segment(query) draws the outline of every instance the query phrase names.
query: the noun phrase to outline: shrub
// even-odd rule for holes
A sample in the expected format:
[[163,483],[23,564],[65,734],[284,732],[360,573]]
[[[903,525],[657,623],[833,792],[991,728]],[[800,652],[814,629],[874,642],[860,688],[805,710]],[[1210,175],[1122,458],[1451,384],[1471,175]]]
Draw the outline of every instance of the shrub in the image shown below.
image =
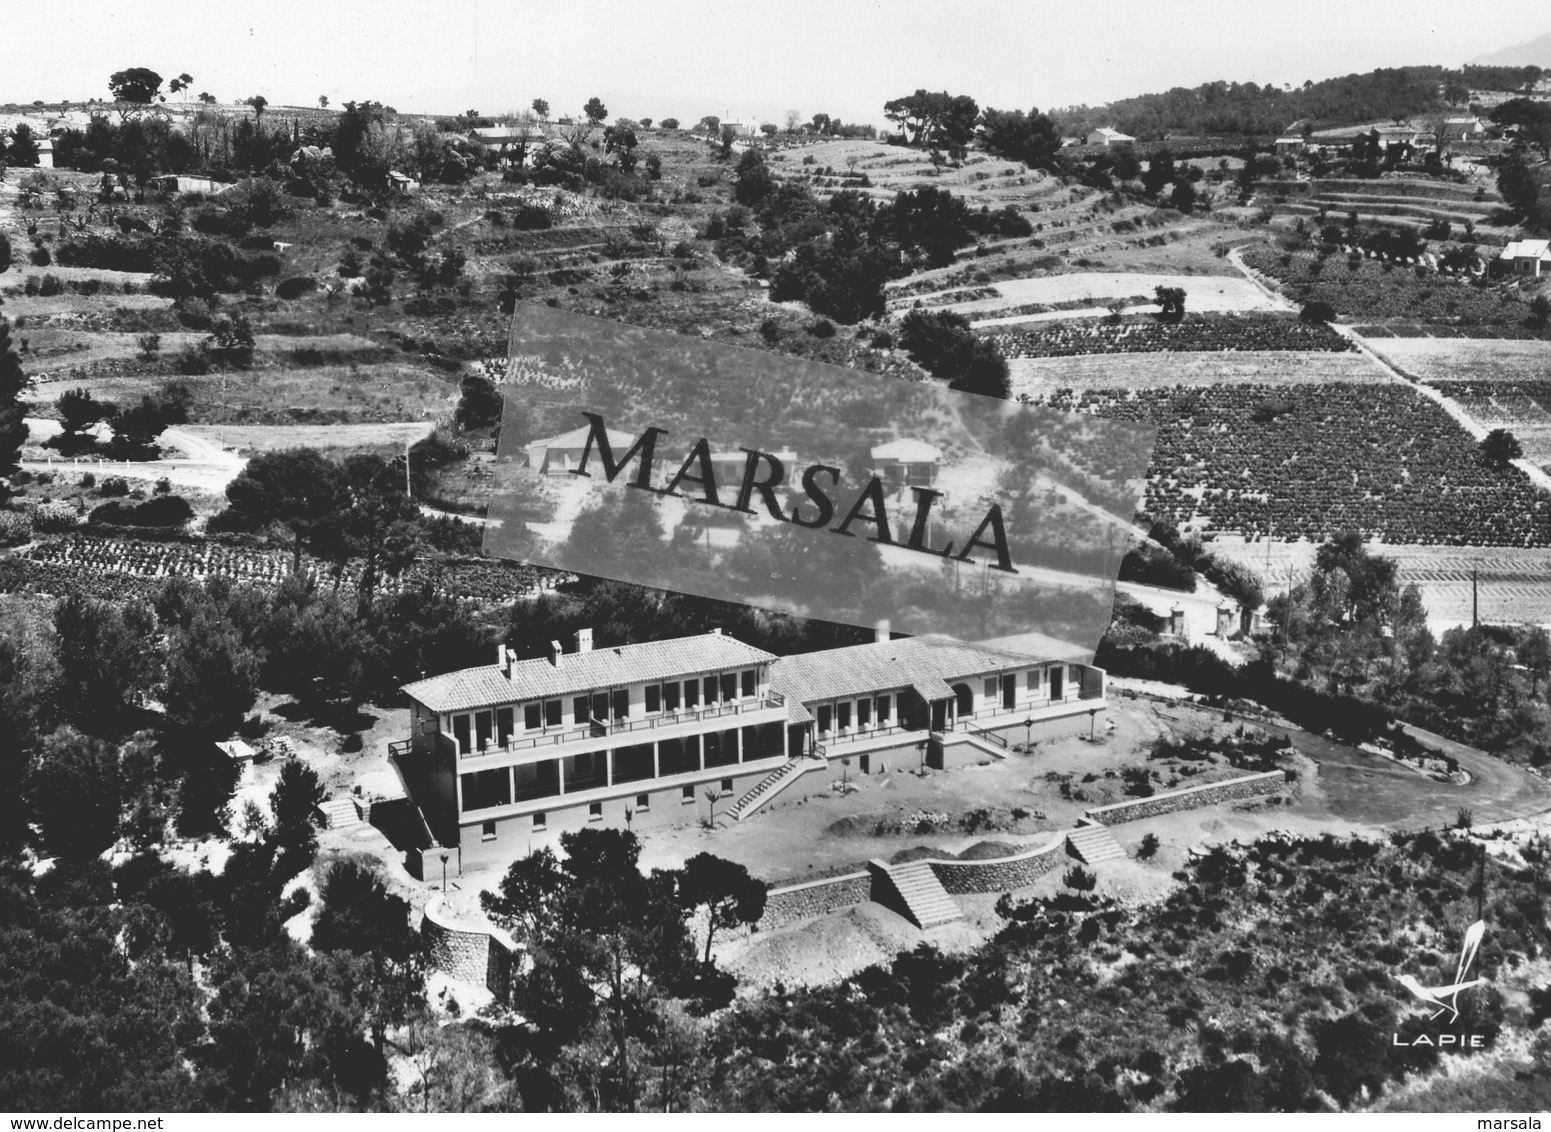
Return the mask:
[[78,517],[74,508],[62,503],[44,503],[33,508],[31,515],[31,523],[34,530],[44,533],[60,533],[72,530],[78,525]]
[[7,511],[0,513],[0,546],[15,546],[29,542],[32,536],[33,522],[32,517],[24,512]]
[[34,266],[45,267],[52,265],[52,256],[48,248],[40,244],[34,247],[29,253],[29,260]]
[[1300,320],[1305,323],[1314,324],[1327,324],[1335,320],[1336,312],[1332,304],[1323,300],[1313,300],[1304,304],[1300,312]]
[[111,476],[104,479],[97,492],[103,498],[123,497],[128,496],[130,489],[126,478],[115,476]]
[[1156,856],[1160,843],[1156,834],[1150,832],[1144,835],[1137,852],[1138,859],[1149,860]]
[[1087,892],[1095,889],[1097,881],[1096,876],[1079,865],[1066,871],[1063,876],[1063,885],[1078,892]]
[[296,299],[305,294],[317,291],[317,280],[312,276],[294,276],[283,280],[276,286],[275,294],[277,298],[288,300]]
[[186,499],[173,495],[161,495],[142,503],[130,503],[114,500],[100,505],[91,512],[90,523],[118,526],[167,527],[182,526],[194,517],[193,509]]

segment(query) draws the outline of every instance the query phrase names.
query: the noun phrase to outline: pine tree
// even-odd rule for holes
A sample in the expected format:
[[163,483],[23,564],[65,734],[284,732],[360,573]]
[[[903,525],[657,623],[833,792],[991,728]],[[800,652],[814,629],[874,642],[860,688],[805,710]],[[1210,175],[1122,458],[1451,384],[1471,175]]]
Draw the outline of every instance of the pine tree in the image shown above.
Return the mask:
[[0,505],[8,502],[12,495],[10,480],[20,469],[20,452],[28,437],[28,430],[25,420],[25,406],[22,400],[27,384],[18,354],[11,343],[9,320],[0,317]]

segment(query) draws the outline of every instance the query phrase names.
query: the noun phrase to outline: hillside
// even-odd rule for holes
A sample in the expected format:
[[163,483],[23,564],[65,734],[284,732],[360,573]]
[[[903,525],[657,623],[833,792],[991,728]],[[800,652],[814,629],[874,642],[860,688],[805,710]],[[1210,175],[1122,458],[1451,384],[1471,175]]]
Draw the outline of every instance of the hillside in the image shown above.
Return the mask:
[[1471,64],[1494,66],[1539,66],[1551,68],[1551,31],[1532,40],[1477,57],[1471,60]]

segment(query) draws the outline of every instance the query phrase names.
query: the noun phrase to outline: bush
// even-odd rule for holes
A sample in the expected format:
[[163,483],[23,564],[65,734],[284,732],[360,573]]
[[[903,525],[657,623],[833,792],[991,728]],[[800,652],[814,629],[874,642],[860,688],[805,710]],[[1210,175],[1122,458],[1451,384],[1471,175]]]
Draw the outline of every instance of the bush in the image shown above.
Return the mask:
[[1092,891],[1096,888],[1097,879],[1095,875],[1079,865],[1067,870],[1063,876],[1063,885],[1078,892],[1085,892]]
[[193,509],[186,499],[173,495],[160,495],[142,503],[130,503],[114,500],[100,505],[91,512],[90,523],[116,526],[159,527],[163,528],[182,526],[193,518]]
[[130,491],[129,485],[125,477],[111,476],[104,479],[97,492],[102,498],[127,497]]
[[1335,320],[1337,312],[1329,302],[1322,300],[1313,300],[1304,304],[1300,312],[1300,320],[1305,323],[1314,324],[1327,324]]
[[63,503],[47,503],[33,507],[31,514],[31,524],[34,530],[43,533],[62,533],[75,529],[79,521],[75,509]]
[[32,517],[24,512],[5,511],[0,513],[0,546],[14,546],[23,544],[31,540],[33,527]]
[[317,280],[312,276],[294,276],[283,280],[276,286],[275,294],[277,298],[288,300],[296,299],[305,294],[317,291]]
[[29,253],[29,260],[34,266],[45,267],[52,265],[52,256],[48,248],[40,244],[32,249]]

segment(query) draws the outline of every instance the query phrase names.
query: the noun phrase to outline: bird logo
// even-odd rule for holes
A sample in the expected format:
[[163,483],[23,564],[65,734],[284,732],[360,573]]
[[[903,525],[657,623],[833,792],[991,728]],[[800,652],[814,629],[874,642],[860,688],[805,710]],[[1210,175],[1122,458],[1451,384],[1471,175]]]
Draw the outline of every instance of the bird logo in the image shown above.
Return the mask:
[[1485,929],[1484,921],[1476,920],[1466,931],[1454,981],[1450,984],[1430,987],[1424,986],[1413,976],[1406,974],[1397,976],[1399,982],[1424,1004],[1436,1007],[1430,1018],[1435,1019],[1446,1013],[1450,1014],[1449,1024],[1456,1022],[1459,1016],[1458,997],[1461,992],[1484,984],[1487,980],[1481,977],[1467,979],[1475,960]]

